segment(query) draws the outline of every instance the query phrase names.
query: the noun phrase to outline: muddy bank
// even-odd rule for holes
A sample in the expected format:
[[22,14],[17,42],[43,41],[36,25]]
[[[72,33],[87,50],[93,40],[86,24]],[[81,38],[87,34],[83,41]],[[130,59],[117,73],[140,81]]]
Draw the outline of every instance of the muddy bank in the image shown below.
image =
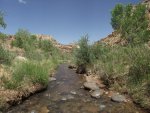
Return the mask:
[[47,86],[44,86],[40,84],[36,84],[28,86],[28,88],[21,90],[0,90],[1,104],[0,102],[1,107],[0,105],[0,111],[3,111],[4,112],[9,108],[13,106],[21,103],[21,102],[29,97],[34,94],[42,91],[46,90]]
[[9,113],[146,113],[139,108],[138,108],[132,103],[119,103],[111,101],[111,99],[106,95],[105,94],[101,96],[102,97],[96,99],[91,97],[90,93],[88,90],[84,90],[82,87],[85,80],[83,76],[82,75],[78,75],[72,70],[68,69],[68,66],[64,64],[61,64],[55,76],[56,80],[49,83],[47,90],[43,92],[34,95],[26,100],[21,104],[17,106],[11,108],[6,112]]

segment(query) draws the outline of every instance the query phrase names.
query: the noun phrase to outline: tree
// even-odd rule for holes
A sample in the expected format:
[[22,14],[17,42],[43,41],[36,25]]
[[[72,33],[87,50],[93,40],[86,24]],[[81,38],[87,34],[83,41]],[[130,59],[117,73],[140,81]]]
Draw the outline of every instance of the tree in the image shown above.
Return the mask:
[[124,6],[121,4],[117,4],[113,10],[112,9],[111,15],[112,13],[111,24],[114,30],[118,30],[120,28],[121,20],[122,16],[123,18],[123,12]]
[[140,44],[148,41],[150,37],[150,31],[148,29],[148,18],[146,16],[146,6],[142,4],[138,4],[138,5],[133,7],[131,4],[125,5],[127,6],[123,6],[119,4],[115,6],[115,7],[112,11],[112,15],[111,24],[114,30],[118,31],[122,36],[122,38],[126,39],[129,44]]
[[0,12],[0,27],[5,28],[6,28],[7,25],[6,24],[3,17],[4,17],[4,14],[1,10]]
[[75,54],[75,60],[78,67],[76,72],[80,74],[86,73],[86,66],[91,64],[92,62],[91,48],[88,42],[88,35],[86,35],[82,37],[81,38],[78,43],[79,48],[76,49]]

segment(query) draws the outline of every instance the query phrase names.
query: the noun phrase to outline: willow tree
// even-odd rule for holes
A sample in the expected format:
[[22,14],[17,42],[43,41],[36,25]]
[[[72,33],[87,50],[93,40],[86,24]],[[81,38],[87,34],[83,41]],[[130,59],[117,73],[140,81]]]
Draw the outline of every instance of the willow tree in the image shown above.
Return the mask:
[[146,15],[146,10],[147,10],[145,5],[141,4],[135,5],[137,6],[131,6],[133,5],[129,4],[125,6],[120,4],[117,4],[113,10],[112,9],[111,15],[112,13],[111,24],[114,30],[118,31],[122,36],[122,38],[126,39],[129,44],[140,44],[148,41],[150,37],[150,31],[148,29],[148,25],[149,21]]
[[6,24],[4,20],[4,14],[1,10],[0,13],[0,27],[5,28],[6,28],[7,25]]

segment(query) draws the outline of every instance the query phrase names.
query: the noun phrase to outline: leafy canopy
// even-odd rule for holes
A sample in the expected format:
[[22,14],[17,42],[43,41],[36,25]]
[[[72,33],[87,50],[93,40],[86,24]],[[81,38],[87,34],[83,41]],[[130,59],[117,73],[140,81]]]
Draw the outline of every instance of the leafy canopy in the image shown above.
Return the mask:
[[146,6],[142,4],[138,4],[137,6],[133,6],[130,4],[129,4],[125,6],[121,4],[117,4],[114,9],[113,9],[111,13],[112,15],[111,22],[111,26],[112,24],[113,29],[120,33],[122,36],[122,38],[126,39],[128,43],[133,44],[138,44],[143,43],[148,41],[150,37],[150,31],[148,29],[148,19],[146,15]]
[[0,13],[0,27],[5,28],[6,28],[7,25],[6,24],[4,20],[4,14],[1,10]]

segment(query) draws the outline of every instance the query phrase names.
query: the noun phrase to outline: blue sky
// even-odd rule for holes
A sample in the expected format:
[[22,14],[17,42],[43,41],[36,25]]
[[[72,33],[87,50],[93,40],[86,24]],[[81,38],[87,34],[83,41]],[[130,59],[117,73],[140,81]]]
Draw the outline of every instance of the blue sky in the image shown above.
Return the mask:
[[89,39],[93,42],[105,37],[113,31],[111,26],[110,23],[111,15],[110,13],[115,4],[120,3],[126,4],[131,3],[135,4],[140,2],[140,0],[0,0],[0,10],[1,10],[5,12],[5,20],[7,24],[7,28],[5,29],[0,28],[0,31],[9,34],[15,34],[19,28],[23,28],[28,29],[31,33],[36,34],[46,34],[51,35],[58,41],[64,44],[69,44],[67,43],[75,42],[79,40],[81,36],[87,34],[89,35]]

